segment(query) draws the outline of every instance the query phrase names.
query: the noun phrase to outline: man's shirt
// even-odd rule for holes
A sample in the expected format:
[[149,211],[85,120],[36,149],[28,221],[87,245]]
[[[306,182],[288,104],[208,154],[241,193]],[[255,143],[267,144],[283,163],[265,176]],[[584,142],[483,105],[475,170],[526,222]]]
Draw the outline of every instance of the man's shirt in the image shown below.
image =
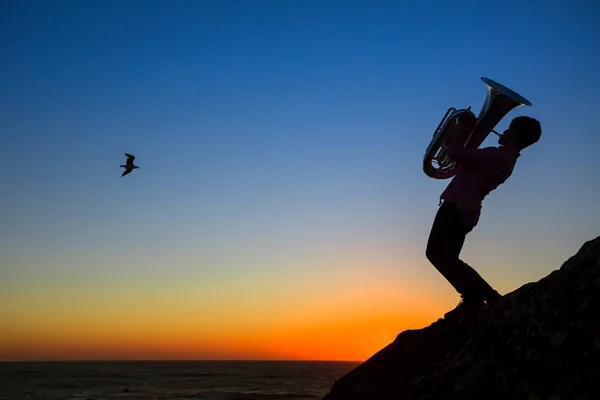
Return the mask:
[[520,153],[512,147],[488,147],[474,150],[463,147],[464,140],[458,137],[448,144],[448,156],[453,160],[461,164],[461,169],[455,176],[441,195],[439,200],[451,201],[455,203],[463,214],[467,223],[472,227],[478,223],[481,211],[483,199],[491,192],[510,177]]

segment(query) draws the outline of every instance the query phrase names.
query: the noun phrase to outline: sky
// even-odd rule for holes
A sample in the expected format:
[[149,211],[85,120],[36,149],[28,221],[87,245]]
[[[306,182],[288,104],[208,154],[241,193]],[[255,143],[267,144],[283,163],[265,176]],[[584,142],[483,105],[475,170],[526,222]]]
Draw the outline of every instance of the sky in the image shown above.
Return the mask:
[[[11,1],[0,2],[0,360],[211,359],[365,360],[405,330],[426,327],[458,304],[460,296],[425,258],[425,246],[442,191],[450,181],[430,179],[422,170],[423,154],[448,107],[481,109],[487,92],[481,76],[498,81],[530,100],[534,106],[514,108],[495,128],[502,132],[515,116],[528,115],[540,120],[543,131],[540,142],[522,152],[512,176],[485,199],[479,224],[468,236],[461,256],[503,295],[556,271],[586,241],[600,235],[597,90],[600,85],[600,3],[593,1],[290,1]],[[125,152],[134,154],[139,168],[121,178]],[[497,146],[493,134],[481,146]]]

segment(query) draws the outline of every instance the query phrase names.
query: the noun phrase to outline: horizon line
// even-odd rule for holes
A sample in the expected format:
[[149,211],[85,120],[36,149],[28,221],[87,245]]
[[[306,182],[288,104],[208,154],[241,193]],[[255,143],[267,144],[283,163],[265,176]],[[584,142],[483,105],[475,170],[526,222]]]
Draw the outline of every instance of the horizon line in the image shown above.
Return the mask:
[[309,360],[287,359],[73,359],[71,360],[0,360],[0,364],[5,363],[58,363],[99,362],[97,363],[104,362],[334,362],[357,363],[361,363],[366,360]]

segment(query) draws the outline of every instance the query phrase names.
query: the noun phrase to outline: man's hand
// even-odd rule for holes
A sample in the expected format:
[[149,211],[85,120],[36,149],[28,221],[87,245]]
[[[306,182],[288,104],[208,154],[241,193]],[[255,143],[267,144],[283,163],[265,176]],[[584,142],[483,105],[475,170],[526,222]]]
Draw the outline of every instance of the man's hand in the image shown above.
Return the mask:
[[461,114],[458,118],[459,122],[459,124],[471,124],[475,125],[477,121],[477,119],[473,113],[471,112],[466,112]]
[[451,137],[451,142],[464,146],[465,142],[474,129],[477,121],[477,119],[472,113],[468,112],[461,115],[457,118],[457,124],[456,131],[452,138]]

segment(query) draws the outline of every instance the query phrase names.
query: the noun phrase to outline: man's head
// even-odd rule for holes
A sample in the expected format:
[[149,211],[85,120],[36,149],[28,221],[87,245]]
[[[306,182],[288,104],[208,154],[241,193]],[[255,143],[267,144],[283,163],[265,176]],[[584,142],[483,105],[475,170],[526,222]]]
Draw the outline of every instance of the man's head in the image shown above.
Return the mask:
[[541,126],[539,121],[533,118],[525,116],[519,116],[512,120],[509,127],[498,140],[499,145],[503,145],[514,144],[519,151],[537,142],[541,136]]

